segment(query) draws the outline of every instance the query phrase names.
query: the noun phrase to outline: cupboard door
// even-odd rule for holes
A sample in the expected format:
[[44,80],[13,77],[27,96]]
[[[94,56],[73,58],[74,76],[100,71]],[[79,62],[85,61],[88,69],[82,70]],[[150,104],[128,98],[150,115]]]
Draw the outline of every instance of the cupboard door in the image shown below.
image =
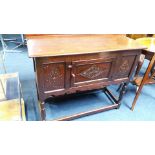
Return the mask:
[[83,61],[81,60],[77,61],[73,61],[72,64],[73,66],[71,74],[71,85],[74,86],[78,86],[90,84],[95,83],[97,83],[109,80],[111,78],[113,66],[115,59],[111,58],[112,59],[108,59],[88,60]]

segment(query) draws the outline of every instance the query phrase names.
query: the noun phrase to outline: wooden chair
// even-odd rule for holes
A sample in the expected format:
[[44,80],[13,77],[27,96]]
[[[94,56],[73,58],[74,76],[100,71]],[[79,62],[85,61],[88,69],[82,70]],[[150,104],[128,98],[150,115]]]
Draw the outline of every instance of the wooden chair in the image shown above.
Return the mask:
[[[149,84],[154,84],[155,82],[155,52],[154,54],[153,49],[150,49],[151,43],[151,39],[152,41],[153,39],[152,44],[155,45],[155,38],[154,39],[155,35],[150,34],[148,35],[144,35],[138,34],[140,35],[135,34],[137,35],[127,35],[127,36],[137,40],[139,43],[149,48],[147,50],[143,50],[139,60],[135,74],[134,80],[130,82],[138,87],[137,88],[136,94],[134,100],[132,104],[132,106],[131,110],[134,110],[135,105],[138,98],[141,92],[144,85]],[[141,69],[145,59],[149,60],[150,62],[143,77],[139,77],[139,73]],[[120,85],[118,89],[118,92],[122,87],[122,85]],[[153,36],[152,37],[148,37],[149,36]],[[148,36],[147,37],[143,37],[146,36]],[[143,38],[138,38],[141,37]],[[137,38],[139,39],[136,39]]]
[[[154,35],[152,34],[127,34],[126,36],[130,38],[135,39],[135,40],[141,38],[151,37]],[[139,73],[144,62],[145,56],[145,54],[141,54],[137,67],[135,74],[135,77],[137,77]]]
[[146,46],[148,49],[142,51],[142,54],[145,55],[145,59],[146,59],[150,61],[145,73],[143,77],[139,77],[138,74],[141,68],[144,61],[144,60],[140,63],[143,63],[139,65],[141,66],[138,66],[136,72],[135,77],[133,81],[133,85],[134,83],[137,87],[137,90],[134,100],[132,104],[132,106],[131,110],[134,110],[135,105],[138,98],[141,92],[144,85],[149,84],[155,84],[155,38],[140,38],[142,39],[137,39],[138,42]]
[[[143,53],[145,54],[141,54],[138,64],[135,75],[135,77],[137,77],[139,73],[144,62],[145,56],[146,55],[148,54],[145,52]],[[146,37],[151,37],[149,36],[154,37],[155,37],[155,34],[147,34]],[[141,40],[146,40],[144,39],[139,39],[137,36],[137,41],[140,41],[141,42]],[[155,63],[153,68],[152,66],[152,69],[151,71],[152,73],[155,68]],[[151,58],[150,55],[149,57],[145,58],[148,59],[150,62]],[[144,44],[146,43],[141,43],[143,44]],[[142,38],[144,38],[143,36]],[[147,46],[149,46],[148,44]]]

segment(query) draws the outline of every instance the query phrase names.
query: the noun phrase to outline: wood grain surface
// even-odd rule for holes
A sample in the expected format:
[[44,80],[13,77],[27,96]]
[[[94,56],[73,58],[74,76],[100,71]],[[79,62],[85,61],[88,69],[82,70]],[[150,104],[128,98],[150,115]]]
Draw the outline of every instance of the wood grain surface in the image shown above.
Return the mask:
[[88,35],[51,35],[49,36],[43,35],[41,39],[40,37],[29,38],[27,42],[29,57],[41,57],[69,55],[81,54],[94,53],[98,53],[106,51],[128,50],[141,49],[145,49],[145,46],[143,46],[138,43],[134,40],[130,39],[123,35],[115,34],[106,34],[90,35],[86,34]]

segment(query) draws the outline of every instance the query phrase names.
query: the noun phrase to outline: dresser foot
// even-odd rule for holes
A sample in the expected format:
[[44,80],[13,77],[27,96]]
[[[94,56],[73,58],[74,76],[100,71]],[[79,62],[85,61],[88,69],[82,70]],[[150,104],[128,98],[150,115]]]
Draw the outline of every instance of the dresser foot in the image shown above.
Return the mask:
[[40,102],[40,111],[41,117],[41,121],[45,121],[46,119],[46,115],[45,106],[45,102]]

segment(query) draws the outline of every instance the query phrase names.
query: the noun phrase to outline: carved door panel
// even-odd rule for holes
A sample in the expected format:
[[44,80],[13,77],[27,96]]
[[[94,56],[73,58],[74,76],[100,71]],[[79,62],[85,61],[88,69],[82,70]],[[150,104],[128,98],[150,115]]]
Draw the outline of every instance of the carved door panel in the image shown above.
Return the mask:
[[115,72],[114,78],[129,78],[130,75],[133,67],[134,63],[136,60],[137,55],[128,55],[126,56],[122,56],[124,57],[120,58],[118,64],[117,62],[117,66]]
[[52,62],[54,63],[49,63],[43,64],[43,68],[42,66],[43,72],[43,78],[44,92],[48,91],[57,90],[64,89],[65,87],[65,62]]
[[105,59],[107,60],[102,59],[96,60],[80,61],[76,61],[72,62],[73,68],[71,74],[72,78],[71,79],[71,85],[74,86],[78,86],[90,84],[100,82],[106,81],[110,78],[112,74],[112,70],[115,59],[111,58],[112,59]]

